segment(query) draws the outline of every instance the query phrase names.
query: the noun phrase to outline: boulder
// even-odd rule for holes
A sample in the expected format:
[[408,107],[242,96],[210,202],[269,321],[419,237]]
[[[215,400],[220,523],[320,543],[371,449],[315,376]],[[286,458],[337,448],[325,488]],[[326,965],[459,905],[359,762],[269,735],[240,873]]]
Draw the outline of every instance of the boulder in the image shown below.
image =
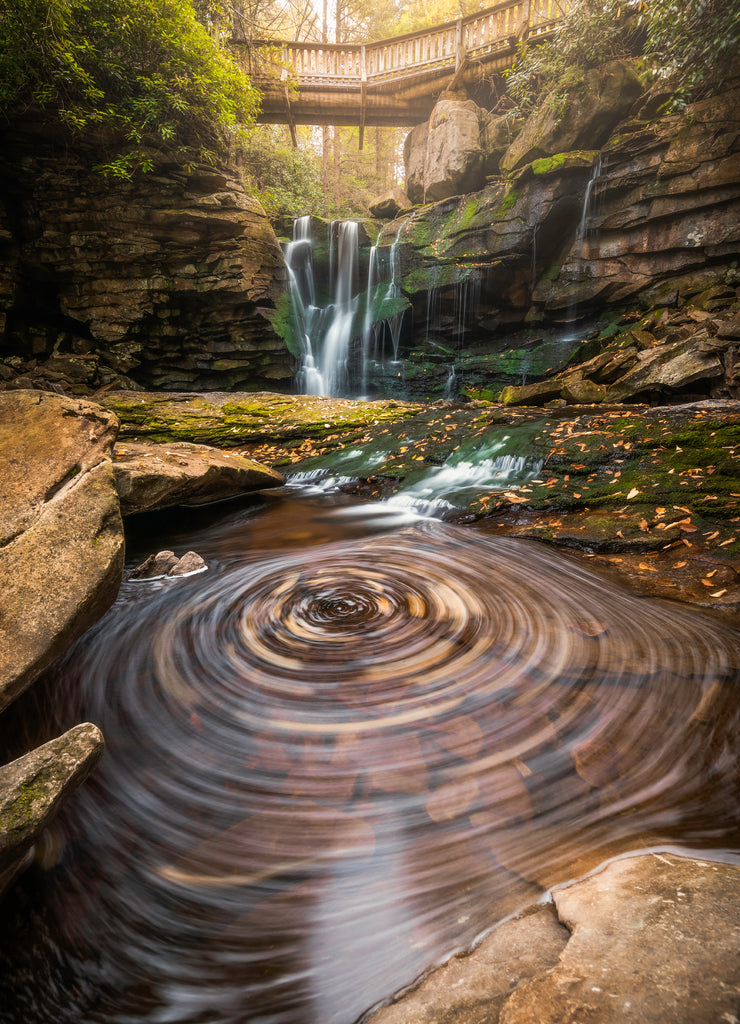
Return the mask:
[[94,724],[86,723],[78,726],[14,761],[0,768],[0,892],[23,864],[25,856],[66,799],[86,778],[99,759],[104,749],[104,741],[99,729]]
[[110,457],[117,429],[116,416],[87,401],[36,391],[13,391],[0,394],[0,448],[4,455],[4,478],[0,498],[0,568],[3,579],[3,600],[0,609],[0,710],[12,701],[79,635],[103,614],[116,597],[122,576],[124,545],[121,517]]
[[569,94],[566,101],[551,94],[530,116],[519,134],[507,149],[500,162],[501,169],[508,173],[537,159],[576,149],[596,149],[601,147],[621,118],[625,116],[644,90],[633,61],[615,60],[586,72],[582,88]]
[[724,377],[724,368],[715,352],[701,352],[695,339],[691,337],[683,341],[647,349],[640,353],[636,364],[610,387],[608,392],[610,400],[621,401],[643,392],[658,391],[680,391],[699,381],[715,380]]
[[123,515],[181,505],[197,505],[227,499],[249,491],[279,486],[285,481],[279,472],[236,453],[227,453],[205,445],[179,442],[168,445],[147,445],[133,442],[116,444],[114,451],[114,474]]
[[573,933],[557,964],[519,987],[510,997],[500,1015],[500,1024],[574,1024],[583,1020],[595,1024],[707,1024],[735,1021],[740,1002],[740,940],[738,887],[740,867],[672,855],[653,854],[613,861],[603,872],[553,894],[559,917]]
[[424,191],[424,169],[426,157],[427,140],[429,128],[428,121],[415,127],[407,136],[404,145],[404,158],[406,177],[406,193],[411,203],[416,204],[423,203],[425,198]]
[[385,193],[370,204],[369,210],[372,216],[382,219],[392,219],[411,208],[412,204],[402,189],[396,187]]
[[483,157],[483,172],[485,176],[493,176],[500,173],[500,162],[507,150],[521,130],[524,123],[522,119],[513,117],[509,114],[501,116],[486,115],[484,119],[480,138]]
[[552,379],[521,386],[508,386],[503,389],[500,398],[500,402],[505,405],[542,405],[549,401],[560,398],[563,385],[562,381]]
[[179,577],[202,572],[206,570],[207,566],[203,558],[195,552],[189,551],[179,559],[171,550],[164,550],[150,556],[136,568],[130,572],[128,578],[132,580],[152,580],[164,577]]
[[483,184],[483,154],[480,135],[480,109],[473,101],[440,100],[434,108],[429,123],[424,170],[425,200],[441,200],[480,188]]

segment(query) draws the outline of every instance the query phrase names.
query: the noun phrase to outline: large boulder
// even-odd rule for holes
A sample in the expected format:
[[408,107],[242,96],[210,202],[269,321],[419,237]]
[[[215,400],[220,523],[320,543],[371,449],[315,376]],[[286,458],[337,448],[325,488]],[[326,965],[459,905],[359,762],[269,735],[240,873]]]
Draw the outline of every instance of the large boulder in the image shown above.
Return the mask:
[[3,599],[0,608],[0,710],[10,703],[78,636],[103,614],[116,597],[122,576],[124,544],[120,511],[110,458],[117,430],[116,416],[92,403],[44,392],[18,390],[0,394],[0,449],[4,455],[4,477],[0,497],[0,571],[3,581]]
[[94,724],[86,723],[75,727],[64,734],[10,763],[0,768],[0,891],[5,888],[23,862],[31,847],[68,797],[86,778],[101,756],[105,744],[99,729]]
[[521,118],[515,118],[510,113],[502,116],[487,115],[484,119],[481,131],[481,147],[483,155],[483,172],[485,176],[494,176],[499,174],[501,160],[514,140],[521,130],[524,123]]
[[500,161],[501,169],[508,173],[534,160],[575,149],[597,149],[606,141],[614,127],[627,113],[644,90],[633,61],[615,60],[585,73],[583,86],[580,90],[569,93],[567,99],[562,100],[554,94],[548,97],[529,118]]
[[480,108],[471,100],[441,99],[435,106],[429,122],[424,169],[425,200],[439,201],[480,187],[483,183],[483,157],[480,134]]
[[250,491],[279,486],[285,481],[279,472],[238,454],[222,452],[209,446],[183,442],[166,445],[146,445],[139,443],[117,444],[114,453],[114,473],[123,515],[180,505],[197,505],[226,499]]
[[418,204],[424,202],[424,172],[429,124],[425,122],[413,128],[406,138],[404,145],[404,157],[406,180],[406,193],[411,203]]

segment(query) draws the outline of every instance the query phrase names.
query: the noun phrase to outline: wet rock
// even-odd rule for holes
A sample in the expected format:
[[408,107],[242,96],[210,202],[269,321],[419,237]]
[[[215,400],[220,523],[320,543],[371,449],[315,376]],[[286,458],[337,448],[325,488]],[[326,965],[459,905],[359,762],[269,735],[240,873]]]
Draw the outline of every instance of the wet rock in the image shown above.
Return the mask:
[[481,133],[481,147],[483,154],[483,172],[486,176],[498,174],[501,159],[521,130],[524,123],[522,119],[514,118],[510,114],[496,117],[490,116],[485,119]]
[[207,566],[203,558],[193,551],[189,551],[179,559],[171,550],[164,550],[150,556],[136,568],[130,572],[128,578],[132,580],[147,580],[158,579],[166,576],[175,577],[188,575],[206,570]]
[[0,444],[5,464],[3,486],[0,492],[0,567],[4,579],[0,623],[0,710],[18,696],[60,653],[113,603],[120,583],[123,563],[123,531],[110,457],[118,423],[113,414],[91,403],[44,392],[19,390],[0,394]]
[[25,856],[71,793],[84,781],[103,753],[104,743],[100,730],[94,724],[86,723],[77,726],[33,751],[0,768],[0,891],[5,888],[23,862]]
[[246,441],[320,437],[386,421],[402,420],[418,411],[419,407],[410,403],[393,401],[364,402],[304,395],[294,396],[269,393],[206,393],[119,392],[101,397],[101,402],[121,420],[120,437],[141,439],[150,442],[210,442],[225,448],[238,446]]
[[195,505],[227,499],[249,491],[279,486],[284,482],[283,476],[276,471],[235,453],[225,453],[209,446],[180,442],[169,445],[117,444],[114,451],[114,473],[123,515],[180,505]]
[[604,402],[607,397],[607,388],[602,384],[595,383],[587,379],[578,380],[570,379],[563,384],[562,395],[570,405],[586,405]]
[[738,886],[740,870],[737,866],[660,854],[618,860],[591,878],[553,894],[559,917],[573,933],[557,964],[518,988],[509,998],[500,1015],[501,1024],[575,1024],[586,1019],[593,1024],[707,1024],[735,1020],[740,998],[740,960],[736,954],[740,940]]
[[415,990],[392,1005],[381,1009],[369,1018],[368,1024],[480,1024],[497,1024],[501,1008],[511,991],[524,981],[556,964],[559,956],[569,937],[567,929],[559,923],[550,907],[539,907],[534,912],[501,925],[470,954],[455,958],[431,975]]
[[561,397],[563,383],[554,379],[522,386],[510,386],[503,389],[500,400],[503,405],[541,405],[553,399]]
[[401,213],[411,208],[412,204],[402,189],[397,187],[392,189],[375,200],[370,205],[369,210],[372,216],[382,219],[392,219],[396,217]]

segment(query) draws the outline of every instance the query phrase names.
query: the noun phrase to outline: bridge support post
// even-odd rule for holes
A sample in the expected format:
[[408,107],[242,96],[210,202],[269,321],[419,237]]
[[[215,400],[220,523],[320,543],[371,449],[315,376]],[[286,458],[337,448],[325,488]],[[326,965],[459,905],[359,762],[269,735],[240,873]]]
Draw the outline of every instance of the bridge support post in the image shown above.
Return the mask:
[[360,58],[361,86],[361,104],[359,128],[359,150],[363,151],[366,113],[367,79],[366,50],[366,46],[362,44]]

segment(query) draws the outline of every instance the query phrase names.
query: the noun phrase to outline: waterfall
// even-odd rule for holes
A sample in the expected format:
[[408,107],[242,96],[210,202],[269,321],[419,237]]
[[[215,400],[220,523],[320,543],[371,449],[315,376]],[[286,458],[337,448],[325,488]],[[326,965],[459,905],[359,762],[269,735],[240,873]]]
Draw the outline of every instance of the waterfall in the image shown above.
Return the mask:
[[306,216],[294,221],[293,241],[288,244],[285,254],[294,314],[299,330],[302,354],[297,383],[299,392],[334,397],[346,393],[349,385],[348,372],[349,351],[358,301],[356,286],[359,260],[358,227],[356,222],[349,221],[331,225],[331,263],[330,286],[333,302],[323,310],[317,306],[313,266],[310,217]]
[[[593,164],[592,173],[586,188],[580,219],[576,235],[574,249],[575,253],[574,262],[578,273],[582,273],[584,255],[583,251],[586,240],[591,232],[591,222],[595,209],[597,194],[596,187],[603,170],[602,158],[598,157]],[[571,323],[577,319],[578,306],[577,299],[573,298],[569,305],[567,313],[567,321]]]

